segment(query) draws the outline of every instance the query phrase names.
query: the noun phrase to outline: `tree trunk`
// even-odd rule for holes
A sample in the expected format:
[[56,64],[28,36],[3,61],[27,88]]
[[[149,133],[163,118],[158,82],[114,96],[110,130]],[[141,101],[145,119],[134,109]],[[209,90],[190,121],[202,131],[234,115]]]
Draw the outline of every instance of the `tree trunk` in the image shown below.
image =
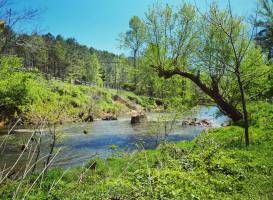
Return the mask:
[[175,75],[179,75],[185,78],[187,78],[189,79],[197,85],[202,91],[213,99],[218,106],[221,111],[225,114],[232,119],[233,122],[236,122],[242,119],[243,117],[240,111],[236,109],[233,105],[226,101],[223,96],[222,97],[218,90],[214,90],[210,88],[201,81],[199,77],[193,74],[179,70],[180,69],[170,70],[166,71],[161,69],[158,69],[158,73],[160,77],[169,78]]
[[136,69],[137,65],[136,60],[137,54],[137,50],[134,50],[133,57],[133,61],[134,71],[135,69],[134,74],[134,80],[135,88],[137,88],[137,84]]
[[249,132],[248,128],[249,130],[248,114],[246,106],[246,102],[244,90],[241,79],[240,75],[240,71],[238,69],[236,74],[239,87],[240,90],[241,100],[243,111],[244,126],[245,132],[245,140],[246,146],[249,146]]
[[194,78],[192,79],[191,79],[199,88],[214,100],[214,101],[218,106],[221,111],[222,112],[232,119],[232,121],[236,122],[242,119],[242,115],[239,110],[238,110],[232,105],[225,100],[224,97],[219,94],[219,92],[212,90],[202,83],[199,78]]

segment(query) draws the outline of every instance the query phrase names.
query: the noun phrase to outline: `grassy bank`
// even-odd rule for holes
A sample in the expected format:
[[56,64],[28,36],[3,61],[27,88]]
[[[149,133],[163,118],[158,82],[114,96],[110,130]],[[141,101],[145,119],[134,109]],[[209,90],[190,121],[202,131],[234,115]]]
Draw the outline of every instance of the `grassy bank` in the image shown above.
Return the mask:
[[133,92],[119,91],[98,87],[92,87],[55,81],[48,81],[37,71],[26,71],[21,68],[22,64],[22,59],[12,56],[7,57],[2,57],[0,61],[1,66],[0,73],[0,123],[7,122],[5,123],[13,122],[20,118],[27,123],[38,123],[45,120],[51,123],[55,121],[77,121],[84,120],[90,115],[95,118],[99,118],[106,114],[111,115],[118,115],[126,113],[132,110],[141,110],[147,108],[151,108],[155,105],[154,101],[144,97],[137,97]]
[[[37,181],[32,189],[28,192],[29,189],[36,179],[38,175],[34,175],[24,180],[22,185],[17,194],[18,200],[27,194],[27,199],[141,199],[145,200],[150,199],[272,199],[273,177],[273,161],[272,157],[273,147],[272,129],[273,111],[273,106],[266,103],[256,103],[250,107],[252,115],[252,125],[250,129],[251,137],[251,146],[245,147],[243,140],[243,129],[237,126],[233,126],[210,130],[204,132],[193,141],[189,142],[182,142],[175,144],[162,144],[156,150],[144,151],[129,155],[116,152],[116,155],[105,160],[94,160],[89,162],[85,168],[77,168],[66,171],[59,169],[52,170]],[[9,180],[2,185],[0,191],[0,196],[4,199],[11,199],[15,190],[19,184],[19,181],[13,181]]]
[[54,81],[47,81],[43,88],[47,87],[47,94],[44,94],[45,97],[49,96],[54,97],[49,99],[51,100],[45,102],[41,101],[34,102],[28,107],[31,107],[27,110],[26,114],[31,119],[37,115],[38,119],[42,116],[53,116],[52,122],[54,119],[64,121],[81,121],[91,115],[95,118],[100,118],[106,115],[110,115],[117,116],[128,113],[132,110],[143,110],[147,107],[143,102],[144,96],[143,98],[136,96],[133,92],[119,91],[98,87],[94,87],[79,85],[75,85],[67,83]]

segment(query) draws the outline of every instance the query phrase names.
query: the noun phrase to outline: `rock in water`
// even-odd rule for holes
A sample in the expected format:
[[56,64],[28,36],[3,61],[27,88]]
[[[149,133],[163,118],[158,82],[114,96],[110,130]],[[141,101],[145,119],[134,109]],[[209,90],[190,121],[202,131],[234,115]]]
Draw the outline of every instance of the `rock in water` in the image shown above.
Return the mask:
[[135,124],[142,123],[146,121],[147,121],[147,116],[144,114],[137,114],[139,115],[135,115],[131,117],[131,124]]
[[207,127],[212,125],[212,123],[207,119],[198,120],[197,118],[192,118],[194,119],[187,119],[183,121],[182,122],[182,126],[202,126]]
[[211,126],[211,122],[210,122],[206,119],[204,119],[200,121],[201,125],[204,126]]
[[88,115],[84,120],[86,122],[93,122],[94,120],[94,119],[92,115]]

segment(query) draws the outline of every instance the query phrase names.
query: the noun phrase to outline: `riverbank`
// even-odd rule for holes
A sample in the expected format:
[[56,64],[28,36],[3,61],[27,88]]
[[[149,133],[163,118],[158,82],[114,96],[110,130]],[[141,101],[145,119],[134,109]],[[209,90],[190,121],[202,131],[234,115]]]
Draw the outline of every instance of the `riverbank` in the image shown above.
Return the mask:
[[[46,81],[42,76],[37,76],[33,77],[29,77],[24,89],[26,91],[21,95],[23,100],[13,103],[12,108],[7,104],[7,110],[14,110],[14,112],[5,112],[5,108],[2,109],[0,119],[0,128],[4,128],[6,126],[12,126],[20,118],[20,124],[40,124],[42,121],[52,123],[79,122],[90,122],[97,118],[116,118],[121,115],[141,112],[148,110],[155,109],[157,106],[154,100],[147,97],[140,97],[131,92],[110,89],[93,86],[75,85],[58,81]],[[18,98],[15,96],[11,96],[9,93],[9,99]]]
[[[251,114],[252,124],[250,128],[251,138],[251,145],[246,148],[243,139],[243,128],[236,126],[226,127],[205,131],[193,141],[189,142],[186,141],[175,144],[170,143],[161,145],[155,150],[150,150],[132,154],[121,154],[113,150],[114,155],[105,160],[92,160],[83,168],[76,168],[66,171],[59,169],[51,170],[35,183],[34,186],[27,195],[28,199],[142,199],[272,199],[273,177],[272,169],[273,165],[272,155],[273,149],[272,126],[273,114],[273,105],[265,103],[256,103],[250,108]],[[3,199],[10,199],[19,182],[9,180],[0,188],[0,194]],[[36,174],[24,180],[17,196],[19,200],[29,189],[37,177]]]
[[152,109],[157,106],[155,100],[145,97],[140,97],[131,92],[110,89],[101,87],[80,85],[76,85],[54,80],[46,80],[42,74],[38,71],[21,71],[22,61],[20,58],[10,56],[1,58],[0,103],[0,129],[7,126],[12,127],[15,123],[24,124],[40,125],[45,123],[62,123],[72,121],[91,121],[95,118],[101,118],[105,116],[115,118],[119,115],[130,112],[140,112],[147,109]]

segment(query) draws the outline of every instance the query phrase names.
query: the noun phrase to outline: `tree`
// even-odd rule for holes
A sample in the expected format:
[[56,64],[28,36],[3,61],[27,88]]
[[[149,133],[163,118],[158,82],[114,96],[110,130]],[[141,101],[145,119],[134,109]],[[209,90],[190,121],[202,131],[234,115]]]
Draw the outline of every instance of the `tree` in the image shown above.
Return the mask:
[[101,69],[101,65],[98,59],[96,54],[92,54],[90,57],[88,62],[86,66],[86,70],[87,80],[91,82],[95,82],[97,83],[101,82],[101,76],[100,71]]
[[114,69],[113,73],[114,73],[115,85],[118,86],[127,86],[125,85],[132,81],[131,77],[130,76],[132,69],[130,65],[128,63],[128,59],[123,55],[120,56],[114,59],[113,67]]
[[173,98],[179,98],[184,105],[190,101],[188,100],[192,100],[191,96],[194,94],[194,91],[192,90],[190,81],[183,79],[179,77],[173,77],[169,79],[160,78],[157,74],[150,66],[152,63],[150,58],[153,57],[154,52],[153,51],[153,46],[151,46],[146,48],[142,55],[139,59],[138,64],[139,62],[139,66],[138,76],[139,78],[136,91],[138,93],[147,95],[151,97],[162,98],[160,99],[168,101]]
[[[134,16],[130,19],[129,26],[130,30],[125,33],[126,34],[121,34],[120,37],[121,47],[126,48],[124,49],[129,49],[132,51],[133,59],[133,65],[135,69],[136,70],[137,70],[137,57],[141,48],[143,45],[145,41],[145,32],[146,34],[145,26],[138,16]],[[134,76],[135,85],[136,87],[137,82],[136,71],[135,73],[135,78]]]
[[261,28],[260,29],[255,39],[256,39],[257,43],[262,47],[265,52],[267,52],[268,56],[268,60],[270,60],[273,56],[273,0],[259,0],[258,18],[258,20],[255,20],[255,24],[257,28]]
[[[212,6],[210,12],[205,17],[208,21],[208,22],[212,27],[215,34],[219,33],[218,37],[223,39],[222,43],[222,47],[215,47],[215,49],[210,48],[213,52],[217,52],[226,53],[223,58],[223,54],[216,55],[217,57],[213,57],[220,66],[217,66],[216,70],[210,70],[210,76],[216,77],[218,78],[211,79],[217,81],[217,83],[213,83],[218,89],[219,78],[218,74],[225,75],[225,71],[228,71],[229,76],[235,75],[239,91],[243,113],[244,124],[245,134],[245,142],[248,147],[249,143],[249,130],[248,132],[249,122],[247,109],[246,102],[246,96],[242,78],[243,76],[243,65],[249,52],[254,50],[256,48],[252,44],[252,38],[247,37],[248,32],[246,30],[245,25],[241,17],[234,17],[231,10],[230,5],[228,10],[222,12],[218,10],[217,6]],[[253,63],[247,67],[252,67]],[[224,51],[221,50],[224,49]]]
[[215,101],[223,112],[229,116],[234,121],[238,121],[243,118],[241,113],[221,95],[217,88],[212,86],[211,82],[216,82],[212,76],[207,78],[213,78],[208,81],[202,80],[200,73],[200,67],[194,65],[194,52],[197,52],[198,48],[198,40],[197,33],[198,33],[196,20],[197,20],[195,9],[190,4],[185,4],[175,12],[173,10],[169,5],[163,8],[158,5],[154,5],[146,14],[146,23],[149,37],[147,39],[148,44],[152,47],[153,54],[150,58],[152,61],[151,67],[157,71],[160,77],[169,78],[173,76],[178,75],[191,80],[193,82],[203,91]]
[[[26,42],[25,46],[24,44],[23,46],[25,50],[25,56],[23,56],[21,56],[25,58],[25,62],[28,66],[35,67],[39,69],[44,72],[46,71],[46,66],[48,59],[48,50],[42,37],[37,34],[31,34],[33,35],[29,36],[28,40],[25,40]],[[28,57],[26,57],[26,56],[28,53]]]
[[53,74],[58,77],[64,76],[64,70],[63,70],[65,66],[65,61],[66,50],[63,43],[63,39],[61,38],[57,39],[56,37],[56,40],[54,44],[53,53]]
[[[152,51],[148,59],[152,62],[151,67],[156,70],[159,76],[167,79],[177,75],[189,79],[194,83],[217,104],[221,111],[227,115],[235,122],[243,119],[243,115],[238,107],[239,98],[233,98],[229,91],[238,93],[242,81],[237,79],[241,76],[241,67],[246,60],[248,52],[255,49],[254,45],[250,42],[249,38],[245,38],[246,34],[246,29],[242,28],[244,25],[239,18],[233,19],[229,12],[225,11],[221,12],[216,8],[212,6],[209,14],[202,16],[198,16],[194,7],[189,4],[184,4],[176,11],[168,5],[164,7],[156,5],[150,8],[146,15],[145,23],[147,26],[148,37],[146,38],[147,44]],[[232,34],[231,38],[227,34],[225,28],[231,28]],[[205,27],[210,29],[206,30],[204,35],[198,33]],[[219,19],[223,28],[219,27]],[[230,69],[234,69],[236,73],[234,73]]]
[[[162,7],[158,5],[154,5],[146,14],[146,21],[148,33],[147,41],[147,45],[151,50],[149,58],[152,62],[151,66],[160,76],[167,79],[177,75],[190,80],[194,83],[217,104],[221,111],[227,115],[235,122],[244,119],[245,137],[246,145],[249,145],[248,126],[248,115],[246,105],[246,90],[251,82],[255,82],[258,77],[263,76],[265,72],[261,66],[263,62],[261,52],[254,45],[248,29],[242,17],[237,17],[233,16],[230,8],[222,11],[214,4],[211,5],[210,10],[206,13],[198,16],[194,7],[189,4],[183,4],[176,12],[169,6]],[[239,104],[241,103],[242,111],[240,109]]]
[[[213,6],[209,15],[206,17],[210,24],[214,25],[216,30],[227,44],[226,48],[228,53],[229,57],[222,57],[223,51],[218,57],[221,59],[215,59],[226,65],[226,66],[219,69],[227,69],[229,77],[234,77],[237,84],[234,90],[233,94],[237,92],[239,98],[233,100],[241,103],[243,118],[244,122],[245,136],[245,142],[248,147],[249,143],[249,133],[248,128],[249,124],[249,120],[247,108],[247,100],[250,100],[252,95],[250,90],[255,90],[255,96],[261,95],[263,93],[268,90],[267,84],[262,80],[265,80],[270,70],[264,63],[263,57],[260,49],[256,47],[253,40],[254,32],[254,26],[252,29],[247,27],[243,17],[234,16],[231,9],[230,2],[229,3],[229,7],[224,11],[219,11],[218,7]],[[223,41],[222,44],[226,44]]]
[[26,109],[26,105],[31,101],[28,95],[27,85],[30,78],[31,78],[31,74],[28,73],[18,72],[22,65],[22,59],[15,56],[0,56],[0,113],[0,120],[13,119],[14,116],[19,114]]
[[0,53],[7,53],[7,52],[10,48],[20,44],[17,43],[17,38],[15,32],[14,34],[15,29],[19,30],[22,24],[23,23],[32,21],[36,17],[40,14],[40,13],[39,9],[34,9],[32,8],[21,10],[16,9],[15,3],[13,1],[9,0],[0,0],[0,19],[4,21],[5,23],[4,31],[0,32],[1,41],[0,42]]

